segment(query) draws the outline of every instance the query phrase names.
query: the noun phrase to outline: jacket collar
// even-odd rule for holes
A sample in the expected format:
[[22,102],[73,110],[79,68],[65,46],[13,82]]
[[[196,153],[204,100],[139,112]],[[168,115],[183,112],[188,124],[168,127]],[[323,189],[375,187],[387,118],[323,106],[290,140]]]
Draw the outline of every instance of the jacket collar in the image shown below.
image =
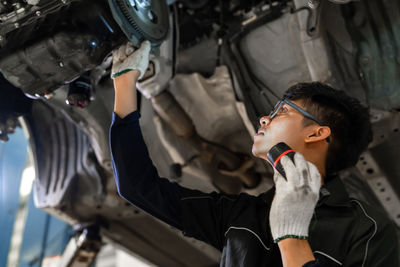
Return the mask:
[[320,197],[317,206],[325,205],[336,206],[345,206],[349,205],[350,201],[349,195],[348,194],[343,183],[338,175],[335,173],[336,174],[331,174],[327,176],[327,177],[329,181],[322,186],[320,190]]

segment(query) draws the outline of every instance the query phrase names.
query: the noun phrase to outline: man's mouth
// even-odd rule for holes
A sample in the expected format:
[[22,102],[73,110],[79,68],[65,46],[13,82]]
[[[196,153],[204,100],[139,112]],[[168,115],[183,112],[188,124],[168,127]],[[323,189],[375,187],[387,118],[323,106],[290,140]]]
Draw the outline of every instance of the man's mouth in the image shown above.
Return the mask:
[[264,135],[265,133],[263,131],[259,130],[256,134],[257,136],[260,135]]

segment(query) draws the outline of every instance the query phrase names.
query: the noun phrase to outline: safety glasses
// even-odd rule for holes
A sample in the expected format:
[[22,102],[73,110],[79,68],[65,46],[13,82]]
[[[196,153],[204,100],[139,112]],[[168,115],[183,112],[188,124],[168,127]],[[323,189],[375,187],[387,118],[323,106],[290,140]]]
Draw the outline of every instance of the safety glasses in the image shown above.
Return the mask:
[[[321,126],[325,126],[324,125],[323,123],[308,112],[303,109],[290,101],[291,100],[285,99],[283,99],[276,104],[274,108],[271,112],[270,111],[269,117],[271,121],[278,113],[281,107],[285,104],[286,104],[292,107],[298,111],[305,117],[314,121]],[[328,143],[330,142],[330,138],[329,137],[326,139]]]

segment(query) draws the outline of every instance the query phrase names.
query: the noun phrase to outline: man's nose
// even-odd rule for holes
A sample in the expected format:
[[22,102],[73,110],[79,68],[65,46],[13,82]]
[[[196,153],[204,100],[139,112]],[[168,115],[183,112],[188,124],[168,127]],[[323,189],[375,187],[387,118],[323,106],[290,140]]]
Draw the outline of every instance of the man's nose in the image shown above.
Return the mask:
[[262,116],[259,120],[260,125],[261,127],[265,126],[269,126],[268,125],[271,121],[270,116],[269,118],[269,114],[268,116]]

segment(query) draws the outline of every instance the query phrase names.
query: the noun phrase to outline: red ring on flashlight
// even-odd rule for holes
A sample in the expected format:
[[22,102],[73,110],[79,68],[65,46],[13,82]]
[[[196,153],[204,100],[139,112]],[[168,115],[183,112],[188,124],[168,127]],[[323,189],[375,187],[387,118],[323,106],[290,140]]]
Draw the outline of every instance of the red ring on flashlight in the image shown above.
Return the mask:
[[275,161],[273,166],[276,167],[277,164],[282,157],[287,154],[291,152],[295,152],[293,151],[295,150],[291,149],[289,150],[288,150],[282,153]]

